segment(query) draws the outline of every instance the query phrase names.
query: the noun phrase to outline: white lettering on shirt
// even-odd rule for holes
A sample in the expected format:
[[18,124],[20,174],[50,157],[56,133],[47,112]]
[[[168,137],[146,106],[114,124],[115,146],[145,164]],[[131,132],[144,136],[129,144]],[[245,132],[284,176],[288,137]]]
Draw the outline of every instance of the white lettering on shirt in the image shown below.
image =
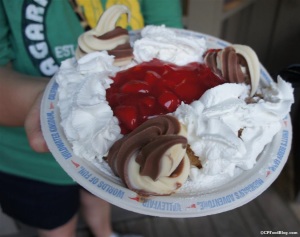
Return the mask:
[[38,59],[41,59],[45,57],[48,53],[48,48],[45,42],[40,42],[33,45],[31,45],[29,46],[29,50],[31,54],[31,55]]
[[58,65],[56,65],[54,60],[52,59],[54,58],[48,58],[44,60],[43,60],[40,65],[40,68],[43,73],[48,76],[52,76],[58,69]]
[[24,14],[24,29],[23,35],[26,46],[31,60],[34,66],[39,70],[42,75],[47,76],[52,76],[59,68],[58,64],[55,60],[53,53],[50,51],[50,47],[47,40],[47,36],[45,30],[45,15],[47,11],[48,4],[48,0],[25,0],[23,15]]
[[75,46],[72,44],[68,44],[70,45],[64,45],[55,47],[55,52],[56,58],[59,58],[70,57],[74,56],[75,52]]
[[33,21],[42,23],[43,22],[43,18],[42,16],[44,13],[44,8],[35,6],[36,5],[30,4],[32,5],[28,5],[28,7],[26,9],[26,18]]
[[25,33],[27,37],[31,40],[44,40],[43,28],[44,28],[42,24],[29,24],[25,29]]
[[45,6],[49,3],[48,2],[47,0],[34,0],[34,1],[44,7],[47,7]]

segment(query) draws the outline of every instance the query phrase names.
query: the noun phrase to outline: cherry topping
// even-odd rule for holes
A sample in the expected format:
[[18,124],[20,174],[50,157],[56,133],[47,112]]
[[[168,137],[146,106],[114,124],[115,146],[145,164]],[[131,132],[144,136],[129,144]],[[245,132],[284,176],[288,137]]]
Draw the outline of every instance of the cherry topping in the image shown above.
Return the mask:
[[175,111],[178,106],[180,105],[180,101],[178,97],[173,93],[169,91],[165,90],[158,98],[158,103],[162,106],[168,111],[171,112]]
[[151,116],[166,114],[175,111],[182,102],[189,104],[195,100],[199,99],[206,90],[226,82],[211,71],[208,67],[203,64],[197,63],[191,63],[184,66],[179,66],[156,59],[151,61],[143,63],[118,73],[113,79],[114,82],[107,91],[107,101],[112,108],[116,117],[119,119],[122,134],[126,134],[148,119]]
[[122,86],[120,92],[125,93],[149,93],[150,89],[150,87],[148,83],[143,81],[135,80],[131,80],[133,81],[129,81]]
[[118,105],[114,110],[114,112],[116,116],[119,120],[122,125],[123,125],[122,129],[122,133],[124,133],[124,134],[131,131],[135,128],[137,127],[137,121],[138,115],[137,108],[134,106]]

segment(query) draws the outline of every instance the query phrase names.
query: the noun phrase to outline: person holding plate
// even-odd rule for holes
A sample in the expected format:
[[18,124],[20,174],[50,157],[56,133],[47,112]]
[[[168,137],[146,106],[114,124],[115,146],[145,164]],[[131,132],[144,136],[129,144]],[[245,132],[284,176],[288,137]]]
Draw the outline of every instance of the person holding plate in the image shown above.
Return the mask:
[[34,0],[0,0],[0,123],[0,204],[4,213],[25,224],[37,228],[39,236],[48,237],[62,236],[67,237],[75,236],[79,207],[87,223],[94,235],[98,237],[118,236],[112,229],[110,218],[110,204],[79,187],[64,171],[49,152],[40,128],[40,105],[43,92],[49,80],[58,69],[62,61],[73,56],[77,45],[77,37],[86,30],[94,27],[103,11],[114,4],[122,4],[127,5],[131,12],[131,21],[129,26],[126,25],[126,19],[121,19],[119,24],[130,30],[138,30],[149,24],[164,24],[169,27],[182,28],[180,0],[166,0],[140,0],[125,1],[121,0],[62,0],[58,1]]

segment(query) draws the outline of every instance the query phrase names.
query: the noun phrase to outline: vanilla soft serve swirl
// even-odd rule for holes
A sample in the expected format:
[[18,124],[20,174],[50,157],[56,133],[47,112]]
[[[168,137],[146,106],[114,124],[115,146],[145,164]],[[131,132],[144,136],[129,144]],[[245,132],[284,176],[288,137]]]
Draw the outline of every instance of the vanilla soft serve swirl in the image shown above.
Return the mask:
[[111,148],[107,156],[107,160],[114,173],[122,179],[126,186],[135,191],[141,195],[169,195],[181,187],[188,177],[190,166],[189,160],[186,154],[187,142],[185,128],[179,123],[177,119],[172,116],[165,115],[156,117],[148,120],[141,125],[129,134],[116,142]]
[[82,34],[78,39],[78,46],[76,50],[76,58],[78,59],[87,54],[93,52],[98,51],[102,51],[106,50],[111,55],[115,56],[114,64],[119,66],[129,64],[132,58],[132,49],[129,43],[129,38],[127,30],[120,27],[115,26],[118,19],[122,14],[128,14],[128,22],[130,19],[130,11],[126,6],[122,5],[115,5],[106,11],[101,17],[96,27]]

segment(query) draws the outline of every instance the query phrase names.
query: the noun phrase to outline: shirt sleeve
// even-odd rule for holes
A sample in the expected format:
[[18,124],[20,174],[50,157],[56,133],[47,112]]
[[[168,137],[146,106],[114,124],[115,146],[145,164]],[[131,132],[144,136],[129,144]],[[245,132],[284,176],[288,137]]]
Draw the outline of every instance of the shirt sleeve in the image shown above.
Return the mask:
[[141,1],[141,9],[144,17],[145,23],[145,25],[161,25],[163,24],[169,27],[183,28],[182,17],[182,12],[181,1],[179,0],[145,0]]
[[0,0],[0,44],[0,66],[6,65],[13,57],[13,54],[9,38],[9,27],[5,12],[2,0]]

